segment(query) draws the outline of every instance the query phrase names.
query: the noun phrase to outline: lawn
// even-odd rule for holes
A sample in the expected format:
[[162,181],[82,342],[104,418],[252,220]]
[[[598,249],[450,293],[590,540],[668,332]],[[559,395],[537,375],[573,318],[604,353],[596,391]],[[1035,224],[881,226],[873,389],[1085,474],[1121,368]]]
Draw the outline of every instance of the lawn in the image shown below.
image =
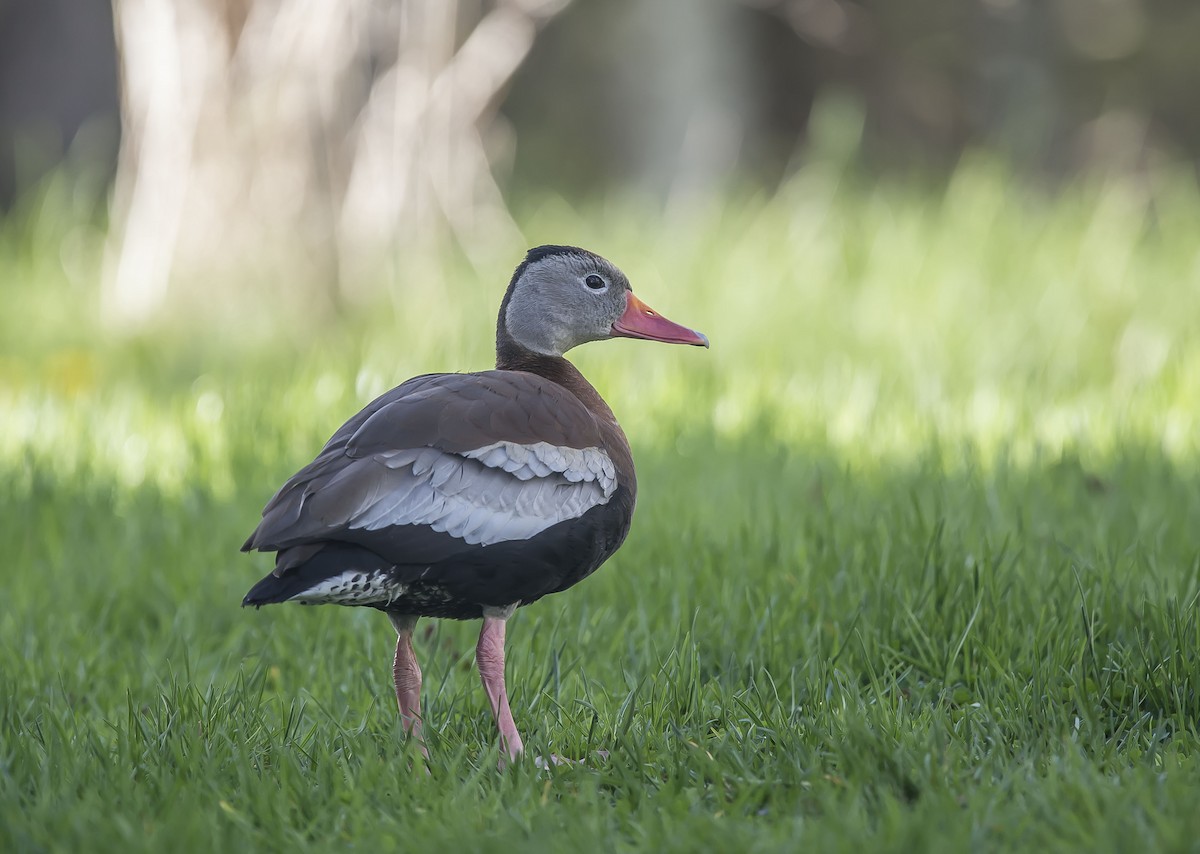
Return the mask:
[[418,632],[430,770],[403,736],[390,687],[391,625],[369,609],[237,606],[270,559],[237,552],[272,490],[368,399],[416,372],[487,368],[496,304],[523,247],[509,247],[485,273],[448,258],[434,280],[388,282],[377,301],[297,331],[263,311],[241,320],[177,312],[137,338],[115,339],[95,325],[92,268],[63,260],[95,247],[96,232],[48,226],[50,203],[18,211],[0,230],[0,537],[7,564],[0,620],[0,851],[657,850],[1199,850],[1200,813],[1200,192],[1176,176],[1030,192],[986,163],[965,164],[943,190],[852,182],[813,166],[773,197],[714,203],[663,223],[621,202],[577,212],[546,199],[519,214],[530,242],[577,242],[611,257],[652,307],[711,336],[711,352],[633,342],[593,344],[571,354],[620,416],[635,450],[641,488],[633,532],[622,551],[586,583],[523,610],[510,622],[508,672],[514,713],[531,751],[586,759],[544,772],[528,761],[499,774],[494,730],[472,660],[476,624],[423,622]]

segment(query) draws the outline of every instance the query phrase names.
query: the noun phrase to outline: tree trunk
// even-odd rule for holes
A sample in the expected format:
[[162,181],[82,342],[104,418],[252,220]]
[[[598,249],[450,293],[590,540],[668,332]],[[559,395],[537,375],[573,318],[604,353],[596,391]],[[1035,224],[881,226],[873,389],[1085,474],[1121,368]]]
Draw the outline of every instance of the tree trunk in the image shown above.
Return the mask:
[[249,281],[256,271],[274,280],[317,285],[333,305],[342,298],[344,281],[397,251],[453,239],[473,255],[492,242],[520,240],[494,179],[483,141],[498,95],[529,52],[538,24],[566,5],[554,0],[401,0],[394,4],[353,0],[113,0],[121,67],[123,138],[113,202],[103,299],[106,318],[119,325],[139,325],[164,307],[173,281]]

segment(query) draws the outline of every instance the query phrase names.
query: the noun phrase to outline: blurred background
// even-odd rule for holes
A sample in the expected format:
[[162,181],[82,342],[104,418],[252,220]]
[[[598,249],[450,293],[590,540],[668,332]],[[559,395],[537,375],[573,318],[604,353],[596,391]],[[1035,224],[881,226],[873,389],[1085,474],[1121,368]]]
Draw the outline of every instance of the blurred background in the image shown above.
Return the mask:
[[[860,179],[937,188],[971,155],[986,154],[1024,186],[1051,193],[1081,178],[1118,176],[1143,187],[1159,167],[1177,167],[1180,179],[1193,182],[1200,153],[1200,6],[1188,0],[919,0],[903,3],[839,0],[348,0],[334,4],[297,0],[115,0],[111,6],[86,0],[0,0],[0,209],[26,222],[48,203],[63,242],[58,259],[111,328],[141,326],[171,306],[214,297],[237,302],[249,291],[335,313],[399,284],[429,254],[454,253],[501,276],[531,236],[530,214],[553,200],[574,209],[613,199],[678,220],[706,201],[774,195],[816,161],[851,168]],[[10,268],[5,289],[21,286]]]
[[[84,440],[98,460],[132,459],[132,484],[166,469],[145,466],[118,390],[165,416],[165,400],[203,421],[245,386],[258,407],[288,393],[343,414],[414,372],[487,366],[495,307],[510,272],[529,245],[578,242],[620,264],[650,304],[713,338],[711,357],[662,353],[643,366],[634,348],[576,355],[604,389],[621,388],[623,418],[644,418],[642,441],[668,444],[696,418],[716,437],[775,429],[789,448],[806,436],[825,450],[917,453],[933,435],[1056,448],[1073,439],[1100,446],[1134,434],[1191,453],[1200,358],[1194,320],[1200,310],[1200,108],[1200,6],[1188,0],[916,0],[904,4],[839,0],[346,0],[335,4],[308,0],[0,0],[0,387],[24,428],[8,431],[8,454],[54,454],[42,436],[59,405],[65,444]],[[68,438],[113,416],[111,439]],[[313,418],[312,442],[338,419]]]

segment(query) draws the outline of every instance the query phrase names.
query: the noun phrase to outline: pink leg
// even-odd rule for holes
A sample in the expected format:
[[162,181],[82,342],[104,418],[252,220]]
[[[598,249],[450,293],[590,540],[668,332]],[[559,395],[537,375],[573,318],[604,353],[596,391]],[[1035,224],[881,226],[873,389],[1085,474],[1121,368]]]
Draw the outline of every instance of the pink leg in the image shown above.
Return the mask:
[[500,735],[502,744],[510,759],[514,759],[523,753],[523,744],[511,714],[504,679],[505,658],[504,651],[506,621],[512,612],[512,608],[504,609],[486,609],[482,629],[478,641],[476,658],[482,680]]
[[421,734],[420,697],[421,673],[412,644],[412,636],[418,618],[388,614],[389,618],[397,632],[398,637],[393,667],[395,689],[403,728],[420,741],[422,754],[428,756]]

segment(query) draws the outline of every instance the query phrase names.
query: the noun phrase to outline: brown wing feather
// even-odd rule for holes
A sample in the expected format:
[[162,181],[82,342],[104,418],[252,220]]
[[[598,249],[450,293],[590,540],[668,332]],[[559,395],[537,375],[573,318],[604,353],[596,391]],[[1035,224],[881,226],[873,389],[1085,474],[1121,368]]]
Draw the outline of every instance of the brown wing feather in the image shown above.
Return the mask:
[[[571,448],[605,447],[601,431],[592,413],[569,391],[536,375],[515,371],[491,371],[472,374],[435,374],[414,378],[373,401],[338,430],[314,460],[285,483],[265,507],[261,522],[242,550],[276,550],[286,545],[333,538],[364,509],[380,500],[384,491],[400,486],[379,459],[394,452],[426,448],[459,455],[503,441],[529,446],[540,442]],[[521,489],[519,480],[498,489]]]
[[378,451],[430,447],[453,453],[470,451],[502,440],[526,445],[541,442],[572,448],[601,447],[603,440],[595,417],[573,394],[552,382],[532,374],[510,371],[490,371],[481,373],[436,375],[411,393],[400,394],[408,383],[397,388],[389,399],[368,415],[344,444],[350,456],[364,456]]

